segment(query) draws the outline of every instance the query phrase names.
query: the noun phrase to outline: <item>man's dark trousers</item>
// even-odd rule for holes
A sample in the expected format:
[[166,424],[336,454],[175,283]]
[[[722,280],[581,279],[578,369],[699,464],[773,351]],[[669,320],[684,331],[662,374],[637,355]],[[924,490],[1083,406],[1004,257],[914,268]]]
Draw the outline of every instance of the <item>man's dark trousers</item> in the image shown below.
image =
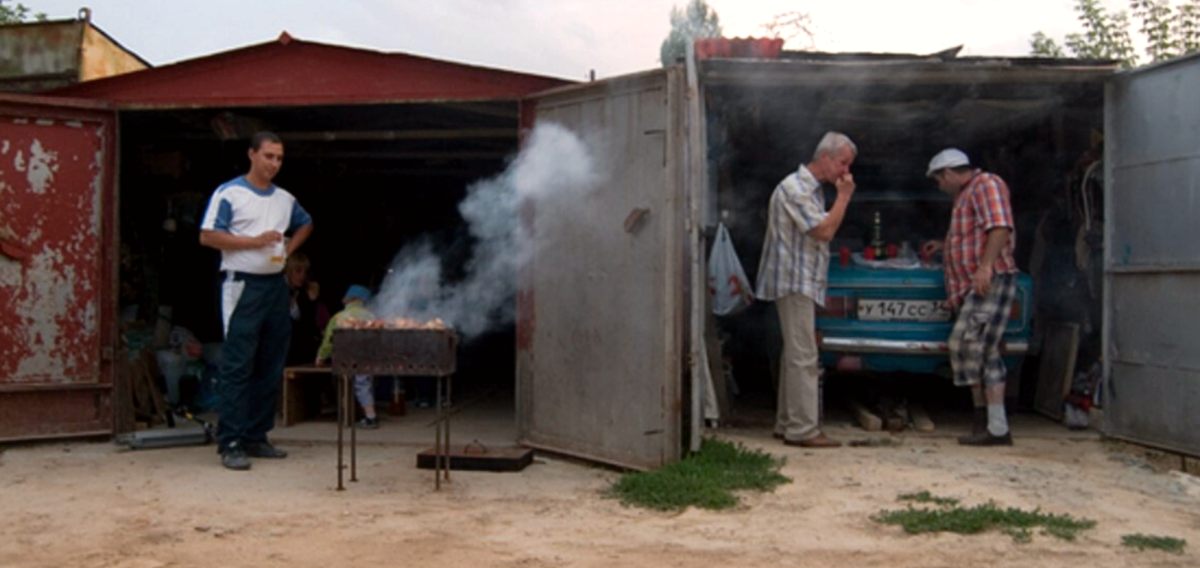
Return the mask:
[[227,324],[219,376],[220,415],[217,432],[218,451],[222,453],[234,443],[243,448],[256,443],[267,441],[267,433],[273,428],[277,402],[293,325],[289,313],[289,293],[283,274],[260,275],[244,273],[224,273],[221,300],[224,315],[227,304],[235,306]]

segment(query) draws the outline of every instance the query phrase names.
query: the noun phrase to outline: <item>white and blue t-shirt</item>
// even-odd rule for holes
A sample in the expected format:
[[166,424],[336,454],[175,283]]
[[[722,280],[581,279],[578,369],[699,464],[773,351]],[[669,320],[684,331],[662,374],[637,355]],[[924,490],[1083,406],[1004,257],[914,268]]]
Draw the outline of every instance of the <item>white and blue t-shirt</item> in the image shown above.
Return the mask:
[[[202,230],[220,231],[239,236],[254,237],[268,231],[276,231],[288,236],[295,230],[312,222],[311,217],[290,193],[273,184],[265,190],[257,189],[247,181],[244,175],[220,185],[211,198],[201,225]],[[267,247],[222,252],[221,270],[243,272],[255,274],[273,274],[283,271],[286,259],[286,240]]]

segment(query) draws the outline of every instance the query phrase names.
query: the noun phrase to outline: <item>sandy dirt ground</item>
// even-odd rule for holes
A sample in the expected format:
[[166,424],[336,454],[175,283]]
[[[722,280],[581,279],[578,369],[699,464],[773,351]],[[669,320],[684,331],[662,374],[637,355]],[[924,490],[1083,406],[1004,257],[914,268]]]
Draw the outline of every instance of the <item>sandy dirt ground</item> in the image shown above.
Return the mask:
[[[110,443],[60,443],[7,448],[0,455],[0,566],[140,568],[183,567],[502,566],[661,567],[666,566],[943,567],[988,566],[1025,567],[1137,566],[1190,567],[1200,564],[1200,480],[1187,474],[1153,469],[1139,456],[1118,451],[1091,432],[1049,437],[1019,437],[1016,447],[986,449],[957,447],[950,432],[936,436],[899,436],[899,446],[814,451],[782,446],[761,430],[723,430],[719,435],[787,458],[783,472],[795,481],[768,494],[746,493],[737,509],[718,512],[692,509],[676,514],[629,508],[601,495],[619,473],[551,456],[541,456],[522,473],[453,473],[451,483],[434,493],[430,472],[414,468],[417,446],[360,446],[360,481],[343,492],[335,492],[334,447],[323,443],[284,445],[293,455],[284,461],[257,460],[248,474],[220,468],[212,446],[135,451],[122,450]],[[897,495],[922,490],[976,504],[992,499],[1001,505],[1090,518],[1099,523],[1072,543],[1037,534],[1024,545],[1001,533],[912,535],[869,520],[879,510],[900,507]],[[1156,551],[1138,552],[1120,545],[1122,535],[1134,533],[1184,538],[1190,545],[1182,556]],[[862,430],[832,431],[845,440],[864,436]]]

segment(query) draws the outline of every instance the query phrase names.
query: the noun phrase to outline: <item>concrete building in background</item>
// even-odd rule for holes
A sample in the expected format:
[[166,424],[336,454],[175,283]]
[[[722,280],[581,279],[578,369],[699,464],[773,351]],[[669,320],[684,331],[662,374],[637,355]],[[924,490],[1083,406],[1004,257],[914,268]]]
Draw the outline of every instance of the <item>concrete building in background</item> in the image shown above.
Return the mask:
[[129,50],[90,22],[90,10],[82,8],[77,19],[0,25],[0,92],[35,93],[100,78],[115,76],[152,67],[148,62]]

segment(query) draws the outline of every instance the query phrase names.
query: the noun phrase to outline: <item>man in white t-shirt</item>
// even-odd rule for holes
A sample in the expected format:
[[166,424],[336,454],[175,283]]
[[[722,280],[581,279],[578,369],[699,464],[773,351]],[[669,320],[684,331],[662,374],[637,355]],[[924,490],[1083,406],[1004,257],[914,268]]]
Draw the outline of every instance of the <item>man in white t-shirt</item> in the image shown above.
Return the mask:
[[282,458],[288,454],[270,444],[266,434],[272,429],[281,379],[290,341],[289,290],[283,274],[286,257],[299,248],[312,232],[312,219],[291,194],[271,182],[281,167],[284,151],[281,139],[275,133],[261,132],[254,136],[249,149],[250,171],[218,187],[211,198],[201,226],[200,244],[221,250],[221,306],[224,335],[218,389],[219,397],[218,448],[224,467],[235,470],[250,469],[249,457]]

